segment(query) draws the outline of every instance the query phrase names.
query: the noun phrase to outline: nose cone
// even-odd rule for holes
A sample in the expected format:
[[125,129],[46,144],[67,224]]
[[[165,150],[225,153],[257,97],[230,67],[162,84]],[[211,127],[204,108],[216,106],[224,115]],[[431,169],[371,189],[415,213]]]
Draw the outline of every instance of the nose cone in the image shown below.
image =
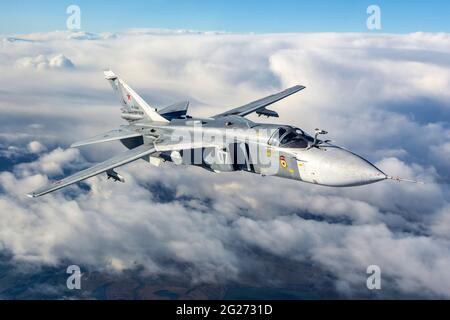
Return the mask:
[[359,159],[355,161],[352,165],[352,175],[355,180],[355,185],[361,185],[378,182],[379,181],[384,180],[388,177],[386,175],[372,164],[366,160],[358,156],[354,156]]
[[341,157],[338,161],[337,166],[341,168],[345,173],[343,174],[345,182],[344,181],[345,185],[351,186],[355,186],[368,184],[377,182],[386,179],[387,177],[385,174],[368,161],[357,155],[345,150],[339,151],[342,153]]
[[358,186],[377,182],[388,178],[385,174],[368,161],[359,156],[341,148],[337,148],[329,152],[328,157],[328,173],[321,176],[326,180],[328,185],[345,187],[350,186]]

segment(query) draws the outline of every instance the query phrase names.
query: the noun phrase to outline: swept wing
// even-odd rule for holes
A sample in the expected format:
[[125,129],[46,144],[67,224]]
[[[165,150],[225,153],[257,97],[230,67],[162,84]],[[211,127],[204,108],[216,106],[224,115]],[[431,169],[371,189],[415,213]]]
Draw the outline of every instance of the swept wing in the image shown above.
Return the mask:
[[68,177],[36,190],[27,196],[34,197],[38,197],[86,179],[107,171],[137,160],[143,157],[151,154],[156,151],[153,145],[142,145],[138,147],[116,156],[101,163],[94,165],[94,166],[76,173]]
[[260,114],[272,116],[275,116],[276,112],[265,109],[265,107],[285,98],[305,88],[306,87],[298,85],[287,89],[279,93],[268,96],[245,105],[225,112],[214,116],[213,118],[217,118],[222,117],[233,115],[241,116],[245,116],[251,113],[260,111]]

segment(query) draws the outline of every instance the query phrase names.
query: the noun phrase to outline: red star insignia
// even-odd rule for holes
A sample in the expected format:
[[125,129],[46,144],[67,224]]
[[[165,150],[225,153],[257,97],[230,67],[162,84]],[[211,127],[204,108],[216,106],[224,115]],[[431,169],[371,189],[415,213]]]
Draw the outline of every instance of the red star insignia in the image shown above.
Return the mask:
[[130,102],[131,100],[131,95],[129,94],[127,94],[127,97]]

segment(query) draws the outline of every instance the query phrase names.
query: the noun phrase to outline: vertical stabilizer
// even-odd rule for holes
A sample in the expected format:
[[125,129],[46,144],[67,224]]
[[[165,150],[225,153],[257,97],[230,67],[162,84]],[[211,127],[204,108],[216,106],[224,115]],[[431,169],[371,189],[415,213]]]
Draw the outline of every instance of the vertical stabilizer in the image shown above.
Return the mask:
[[122,111],[122,118],[130,122],[142,120],[147,120],[153,122],[163,122],[167,123],[169,121],[158,113],[155,109],[151,107],[130,87],[126,83],[110,70],[104,72],[105,79],[109,81],[116,95],[123,106]]

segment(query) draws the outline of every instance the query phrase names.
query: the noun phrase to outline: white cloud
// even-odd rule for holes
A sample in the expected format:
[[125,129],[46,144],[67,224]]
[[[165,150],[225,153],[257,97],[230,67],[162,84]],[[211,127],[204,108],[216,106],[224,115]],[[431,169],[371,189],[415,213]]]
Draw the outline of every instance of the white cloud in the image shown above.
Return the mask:
[[37,172],[42,173],[49,175],[55,175],[63,173],[63,167],[68,168],[79,165],[80,157],[78,149],[70,149],[64,150],[60,148],[57,148],[48,153],[41,155],[38,160],[34,161],[34,162],[18,164],[16,167],[17,172],[19,172],[22,176],[26,176]]
[[112,33],[104,33],[98,34],[87,32],[80,31],[78,32],[70,32],[67,37],[67,39],[72,40],[70,39],[79,40],[94,40],[109,39],[113,39],[117,37],[117,35]]
[[[365,270],[368,264],[379,264],[389,281],[388,286],[406,293],[450,297],[450,241],[448,237],[450,208],[448,161],[449,130],[450,36],[446,34],[374,35],[352,34],[304,34],[258,35],[133,30],[116,36],[56,32],[15,37],[31,41],[5,41],[0,49],[3,83],[0,92],[0,114],[2,153],[23,150],[39,154],[38,160],[15,165],[11,171],[0,173],[1,190],[0,199],[0,247],[13,253],[16,260],[53,265],[65,259],[103,269],[123,270],[142,263],[151,274],[184,273],[196,281],[221,281],[239,278],[243,269],[254,264],[246,253],[256,248],[281,258],[320,264],[340,280],[336,285],[350,295],[365,285]],[[241,173],[214,175],[199,169],[167,166],[159,169],[142,162],[119,169],[127,180],[126,184],[110,183],[102,176],[88,180],[90,193],[78,186],[35,200],[25,198],[25,194],[63,172],[76,170],[86,165],[86,160],[99,161],[122,149],[115,143],[78,150],[57,148],[120,125],[119,105],[102,76],[103,67],[111,67],[152,104],[162,105],[189,98],[193,115],[210,116],[297,83],[307,85],[306,90],[273,106],[282,116],[274,122],[292,124],[310,130],[318,126],[328,130],[332,139],[373,161],[388,174],[425,181],[426,185],[402,184],[389,181],[359,188],[341,189],[324,188],[271,177],[262,177]],[[68,72],[65,57],[77,62],[77,68]],[[32,68],[14,68],[18,65]]]
[[27,146],[29,152],[33,153],[37,153],[37,154],[42,152],[46,150],[46,147],[41,143],[38,141],[31,141]]
[[48,69],[48,68],[53,69],[68,69],[76,67],[71,60],[62,54],[59,54],[51,57],[48,57],[43,55],[39,55],[35,57],[27,57],[21,58],[16,61],[16,66],[23,68],[35,68],[39,70]]

